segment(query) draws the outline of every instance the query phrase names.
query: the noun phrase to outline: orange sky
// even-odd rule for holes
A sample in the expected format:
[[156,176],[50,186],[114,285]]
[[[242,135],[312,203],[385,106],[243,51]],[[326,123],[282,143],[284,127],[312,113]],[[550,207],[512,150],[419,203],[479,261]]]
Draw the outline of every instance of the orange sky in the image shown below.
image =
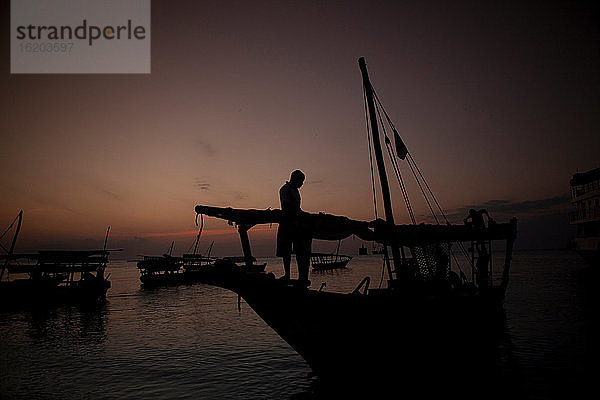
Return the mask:
[[[194,204],[256,208],[279,207],[277,191],[293,169],[301,168],[308,177],[302,192],[304,209],[313,212],[323,211],[365,220],[373,218],[367,145],[358,58],[365,55],[372,80],[397,127],[445,209],[458,210],[492,200],[512,204],[532,204],[567,195],[570,174],[599,166],[598,19],[595,11],[578,4],[503,2],[492,6],[474,2],[361,2],[333,3],[153,1],[152,8],[152,73],[148,75],[10,75],[8,57],[0,65],[2,92],[0,126],[2,134],[0,220],[5,227],[21,208],[26,213],[20,246],[80,243],[101,245],[108,224],[115,244],[148,250],[167,248],[174,233],[190,232],[189,243],[194,241]],[[206,218],[205,248],[221,229],[231,229],[222,222]],[[398,222],[408,222],[398,190],[393,192]],[[9,55],[7,28],[1,49]],[[8,4],[4,4],[4,25],[9,26]],[[417,206],[417,214],[426,212],[424,206]]]

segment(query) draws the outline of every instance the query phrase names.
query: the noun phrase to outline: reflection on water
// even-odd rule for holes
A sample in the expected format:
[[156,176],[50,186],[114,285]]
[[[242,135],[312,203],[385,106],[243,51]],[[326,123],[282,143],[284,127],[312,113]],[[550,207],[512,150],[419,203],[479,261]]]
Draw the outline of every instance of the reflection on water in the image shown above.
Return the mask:
[[[399,359],[397,380],[376,379],[357,381],[327,382],[312,376],[306,363],[283,341],[242,301],[238,311],[237,295],[224,290],[199,284],[167,287],[148,290],[141,289],[135,264],[111,264],[112,285],[105,305],[88,309],[64,306],[43,310],[0,311],[0,398],[78,399],[131,398],[177,399],[218,398],[236,399],[295,398],[319,399],[362,394],[371,398],[384,397],[388,389],[402,395],[404,366]],[[574,253],[563,252],[517,252],[505,303],[505,321],[485,358],[487,364],[478,365],[486,386],[477,388],[478,378],[467,372],[450,382],[465,393],[476,393],[478,397],[551,398],[568,393],[575,397],[585,389],[597,371],[593,365],[598,355],[598,290],[598,271],[587,268]],[[346,292],[353,290],[365,276],[370,276],[373,288],[381,281],[381,260],[379,256],[360,256],[353,259],[346,270],[311,273],[312,287],[317,288],[326,283],[324,290]],[[355,348],[373,352],[386,351],[383,343],[357,343]],[[282,269],[278,259],[267,259],[268,269],[280,276]]]

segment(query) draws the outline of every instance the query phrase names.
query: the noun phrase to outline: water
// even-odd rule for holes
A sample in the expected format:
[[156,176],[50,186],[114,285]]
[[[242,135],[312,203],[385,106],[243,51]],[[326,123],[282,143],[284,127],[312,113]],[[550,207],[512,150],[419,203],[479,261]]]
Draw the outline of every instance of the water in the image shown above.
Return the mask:
[[[242,301],[238,304],[237,295],[222,289],[199,284],[145,290],[140,288],[137,269],[133,263],[113,263],[110,268],[112,287],[109,291],[106,305],[93,309],[66,306],[44,311],[0,311],[0,399],[137,399],[142,398],[165,399],[282,399],[315,397],[315,381],[307,364]],[[587,267],[575,253],[559,251],[516,252],[505,304],[507,331],[496,362],[503,377],[510,377],[508,384],[519,387],[523,398],[536,399],[583,396],[597,373],[598,341],[598,271]],[[371,276],[371,287],[378,286],[381,276],[381,260],[379,256],[360,256],[352,259],[348,270],[311,274],[312,287],[317,288],[326,281],[325,290],[346,292],[352,290],[364,276]],[[280,275],[282,268],[278,259],[266,259],[269,269]],[[381,343],[366,344],[370,351],[379,351]],[[469,382],[467,377],[457,384],[468,388]]]

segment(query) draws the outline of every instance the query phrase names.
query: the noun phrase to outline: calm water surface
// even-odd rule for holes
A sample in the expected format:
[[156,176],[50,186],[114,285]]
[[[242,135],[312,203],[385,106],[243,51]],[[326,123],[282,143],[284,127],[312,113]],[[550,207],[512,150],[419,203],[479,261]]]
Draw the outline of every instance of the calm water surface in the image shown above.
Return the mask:
[[[137,268],[134,263],[116,262],[110,268],[112,285],[105,305],[95,309],[60,307],[49,310],[0,311],[0,399],[142,399],[282,399],[315,397],[315,379],[306,363],[241,300],[238,308],[238,296],[225,290],[199,284],[145,290],[140,288]],[[516,252],[505,304],[506,316],[506,334],[498,352],[498,384],[505,383],[520,388],[514,398],[581,398],[597,375],[599,329],[598,296],[599,271],[586,266],[575,253],[561,251]],[[312,287],[317,288],[326,281],[325,291],[351,291],[364,276],[371,276],[371,286],[378,286],[381,278],[381,260],[379,256],[362,256],[353,258],[347,270],[311,274]],[[282,268],[278,259],[266,259],[269,269],[280,275]],[[370,351],[382,351],[380,343],[365,344]],[[457,385],[470,385],[467,377]],[[378,382],[365,382],[374,387]]]

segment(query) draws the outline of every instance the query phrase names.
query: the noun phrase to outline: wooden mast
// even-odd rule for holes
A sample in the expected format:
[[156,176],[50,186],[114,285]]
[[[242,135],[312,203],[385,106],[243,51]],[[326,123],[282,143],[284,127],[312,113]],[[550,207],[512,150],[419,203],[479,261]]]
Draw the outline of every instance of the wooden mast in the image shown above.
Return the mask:
[[[22,222],[23,212],[21,209],[17,217],[18,221],[18,222],[15,233],[12,240],[10,248],[6,257],[6,261],[0,273],[0,280],[2,279],[5,271],[9,263],[14,250],[17,238],[19,234]],[[9,227],[8,229],[10,229],[14,223],[14,220]]]
[[[358,61],[361,70],[370,121],[374,151],[379,174],[386,220],[392,233],[395,225],[394,220],[389,187],[379,135],[377,118],[373,96],[373,91],[368,74],[364,57],[360,57]],[[396,274],[397,279],[400,274],[401,259],[399,249],[393,232],[390,236],[390,244],[392,252],[394,266]]]

